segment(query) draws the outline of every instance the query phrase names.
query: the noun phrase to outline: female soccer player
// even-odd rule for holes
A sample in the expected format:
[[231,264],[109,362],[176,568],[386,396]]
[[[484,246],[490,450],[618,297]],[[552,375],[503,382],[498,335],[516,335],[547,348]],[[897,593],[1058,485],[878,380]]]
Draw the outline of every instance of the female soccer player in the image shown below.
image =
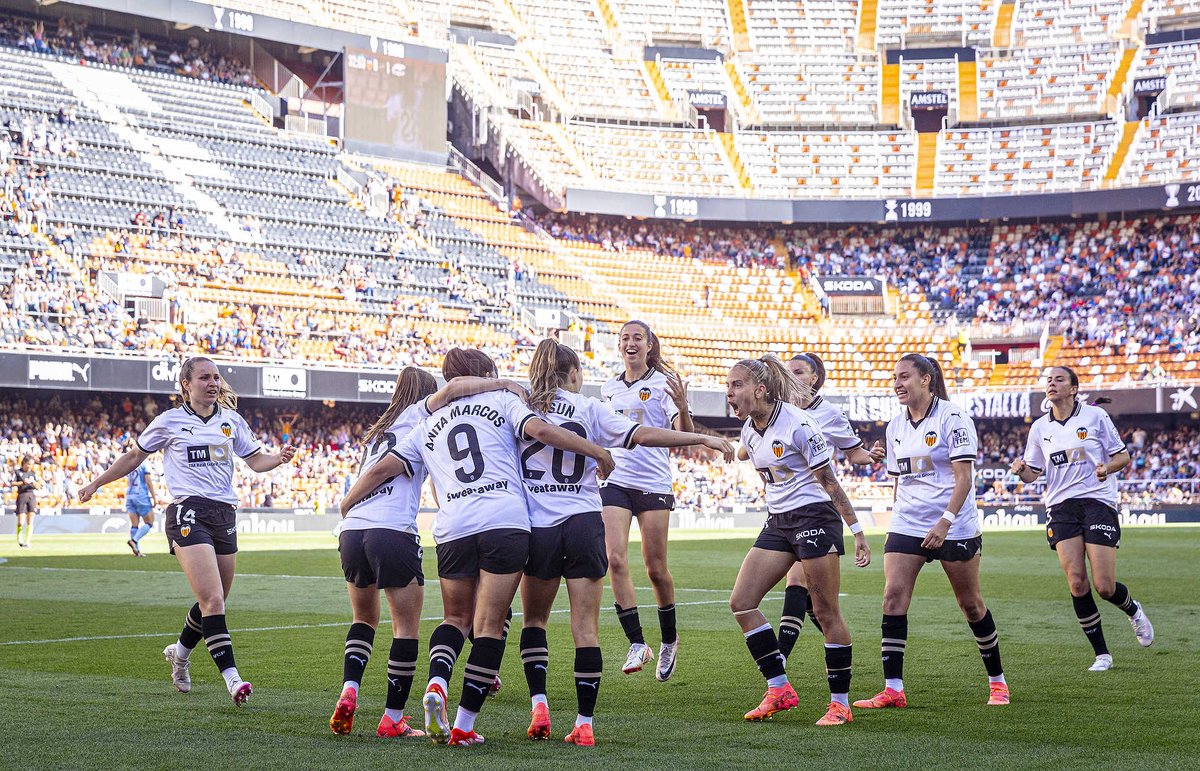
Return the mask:
[[1116,552],[1120,539],[1116,474],[1127,466],[1131,457],[1109,415],[1102,409],[1077,401],[1079,382],[1076,373],[1068,367],[1052,367],[1046,375],[1046,393],[1052,410],[1032,423],[1023,458],[1013,461],[1009,470],[1027,483],[1047,475],[1043,498],[1047,511],[1047,537],[1050,547],[1055,550],[1068,581],[1076,616],[1096,655],[1090,671],[1107,671],[1113,662],[1102,631],[1100,613],[1090,590],[1087,563],[1091,565],[1092,583],[1101,597],[1120,608],[1129,618],[1138,641],[1143,647],[1153,644],[1154,630],[1140,604],[1132,599],[1127,586],[1116,581]]
[[[343,520],[339,540],[339,550],[354,619],[346,637],[343,672],[343,690],[330,721],[331,730],[339,734],[351,733],[360,683],[370,657],[380,614],[379,590],[386,595],[392,621],[392,640],[388,658],[386,710],[376,731],[379,737],[423,737],[424,732],[409,726],[404,711],[417,664],[417,636],[423,600],[422,553],[417,528],[421,491],[426,475],[424,463],[414,462],[412,476],[395,476],[369,488],[352,487],[341,506]],[[510,381],[479,378],[458,378],[438,392],[435,377],[423,370],[408,366],[400,374],[389,406],[367,432],[362,472],[370,469],[431,412],[460,397],[506,388],[524,394],[524,390]]]
[[127,476],[126,508],[130,521],[130,537],[127,543],[134,555],[138,557],[145,556],[140,549],[140,540],[152,529],[154,522],[153,507],[158,497],[146,465],[140,465]]
[[[546,625],[562,579],[566,579],[571,611],[571,625],[575,646],[574,671],[578,708],[575,724],[565,742],[583,746],[594,746],[593,718],[602,671],[602,657],[597,636],[602,584],[608,565],[605,547],[605,534],[595,463],[584,457],[552,449],[537,441],[522,439],[520,461],[531,518],[529,560],[521,583],[523,626],[519,647],[532,702],[532,719],[527,734],[532,739],[549,739],[551,727],[546,691],[549,657]],[[548,338],[538,345],[530,366],[530,407],[549,422],[604,446],[614,447],[702,445],[726,454],[727,460],[732,458],[732,446],[724,439],[639,425],[599,401],[580,395],[583,379],[579,358],[572,349]]]
[[[885,451],[878,441],[870,450],[866,448],[844,413],[818,395],[826,379],[826,370],[822,359],[816,353],[800,353],[787,362],[788,368],[800,383],[809,387],[814,395],[803,407],[815,421],[827,441],[854,465],[870,465],[884,461]],[[820,628],[813,612],[805,579],[803,563],[797,561],[787,575],[784,602],[778,634],[779,649],[786,661],[790,657],[803,625],[805,614],[812,619],[819,632]]]
[[16,506],[17,520],[16,533],[19,547],[30,548],[35,519],[37,512],[37,489],[40,483],[33,468],[34,464],[33,459],[26,457],[21,464],[21,468],[14,474],[14,483],[16,494]]
[[[643,665],[653,660],[653,653],[645,643],[636,602],[636,592],[628,565],[629,533],[633,517],[638,517],[643,559],[657,602],[661,641],[656,678],[664,682],[674,673],[678,649],[673,580],[666,563],[670,511],[674,506],[671,466],[667,449],[642,447],[631,450],[614,450],[617,469],[601,488],[610,578],[617,616],[631,645],[622,671],[627,675],[641,670]],[[619,343],[625,366],[625,373],[605,383],[600,394],[613,408],[641,425],[690,432],[694,430],[687,400],[687,384],[662,359],[660,341],[643,321],[628,321],[620,330]]]
[[[374,490],[382,481],[399,473],[412,477],[419,464],[425,464],[441,499],[434,526],[445,621],[430,636],[430,681],[425,694],[426,730],[436,741],[462,747],[484,742],[474,728],[475,720],[499,670],[504,650],[501,636],[506,617],[528,557],[530,521],[517,459],[517,439],[526,437],[569,452],[593,458],[604,476],[613,468],[609,452],[574,433],[551,425],[534,414],[515,395],[501,391],[468,397],[434,411],[367,472],[347,495],[351,507],[363,490]],[[496,378],[495,364],[479,350],[453,349],[444,357],[443,374],[448,382],[463,376]],[[464,685],[453,727],[449,725],[446,704],[447,683],[468,630],[473,630],[474,641],[466,667]]]
[[742,564],[730,600],[730,607],[743,632],[751,654],[769,686],[760,705],[744,715],[746,720],[763,720],[799,704],[797,696],[788,680],[774,631],[758,607],[766,593],[784,577],[795,562],[803,560],[815,611],[825,638],[826,667],[832,702],[817,726],[839,725],[853,721],[848,698],[852,659],[851,636],[839,610],[840,557],[844,552],[842,525],[844,519],[854,536],[856,565],[863,567],[870,563],[870,549],[854,512],[831,467],[831,450],[817,423],[795,404],[806,403],[812,395],[775,356],[739,361],[728,373],[727,400],[736,417],[744,420],[739,458],[752,461],[765,483],[768,517],[764,527]]
[[894,390],[903,409],[886,427],[887,473],[896,479],[895,499],[884,550],[885,580],[882,627],[882,658],[886,689],[870,699],[855,701],[856,708],[904,707],[907,703],[902,678],[903,661],[908,631],[907,613],[918,574],[925,564],[939,559],[975,638],[989,678],[989,705],[1009,704],[1009,690],[1004,678],[996,625],[980,593],[979,566],[982,543],[979,514],[976,507],[973,470],[978,450],[976,430],[971,419],[949,400],[942,371],[936,359],[913,353],[902,356],[895,366]]
[[165,511],[165,529],[171,551],[178,559],[197,600],[188,613],[178,642],[163,650],[171,666],[174,685],[181,693],[190,691],[189,655],[202,636],[235,704],[243,704],[253,692],[250,683],[242,679],[235,664],[233,647],[226,623],[225,602],[233,582],[237,548],[235,509],[238,499],[233,487],[233,456],[240,457],[254,472],[265,473],[293,460],[295,448],[286,444],[278,453],[264,452],[243,418],[235,411],[237,398],[212,361],[202,356],[187,359],[180,369],[181,406],[160,413],[139,436],[135,444],[96,479],[80,489],[79,501],[87,502],[99,488],[132,472],[153,452],[163,451],[165,476],[172,502]]

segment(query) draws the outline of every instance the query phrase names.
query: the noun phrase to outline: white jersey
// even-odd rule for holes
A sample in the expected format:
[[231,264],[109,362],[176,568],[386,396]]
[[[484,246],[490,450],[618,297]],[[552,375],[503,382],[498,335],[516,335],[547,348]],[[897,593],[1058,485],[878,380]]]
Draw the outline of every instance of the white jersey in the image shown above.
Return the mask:
[[[426,464],[416,458],[408,462],[412,476],[400,475],[385,481],[351,508],[342,523],[342,530],[360,530],[376,528],[395,530],[413,534],[417,534],[417,517],[420,505],[421,489],[427,475]],[[395,454],[397,445],[429,414],[423,400],[404,409],[388,430],[364,449],[364,455],[359,474],[366,472],[388,454]]]
[[242,417],[237,412],[214,405],[214,412],[207,418],[202,418],[185,404],[158,414],[136,440],[138,447],[146,453],[163,452],[164,477],[170,494],[175,501],[194,496],[237,506],[238,499],[233,489],[234,456],[246,459],[260,452],[261,446]]
[[[672,428],[679,411],[670,396],[666,376],[657,370],[652,369],[635,382],[626,382],[624,373],[602,385],[601,396],[613,409],[639,424],[660,428]],[[613,450],[612,454],[616,468],[605,482],[644,492],[670,495],[674,492],[668,448],[639,447],[629,450]]]
[[814,420],[829,443],[839,450],[845,453],[864,445],[855,431],[845,413],[819,395],[804,409]]
[[494,529],[530,530],[530,520],[517,460],[517,441],[528,421],[537,417],[510,391],[494,391],[460,399],[430,414],[397,445],[395,452],[414,471],[419,461],[426,465],[439,497],[439,510],[434,520],[433,533],[436,543],[443,543]]
[[[594,460],[523,438],[520,442],[520,463],[529,509],[532,527],[543,528],[557,525],[575,514],[601,511],[602,507],[596,475],[597,464]],[[633,437],[639,425],[603,402],[559,388],[545,420],[581,436],[601,446],[633,449]]]
[[1111,473],[1104,482],[1097,479],[1094,468],[1127,449],[1109,415],[1103,409],[1077,402],[1071,414],[1064,423],[1055,420],[1050,412],[1037,419],[1031,426],[1024,455],[1026,466],[1046,474],[1046,485],[1043,496],[1044,503],[1049,507],[1071,499],[1088,498],[1098,500],[1114,508],[1118,505],[1117,478]]
[[[897,478],[896,499],[888,531],[923,538],[948,508],[954,487],[953,462],[963,460],[976,461],[979,440],[973,422],[961,408],[951,402],[934,397],[925,415],[918,422],[909,420],[907,408],[890,421],[886,429],[886,466],[888,475]],[[947,534],[947,539],[960,540],[972,538],[981,534],[979,514],[976,505],[973,480],[966,498]]]
[[741,431],[741,443],[765,483],[767,510],[772,514],[781,514],[812,504],[831,501],[830,497],[812,473],[829,464],[832,456],[830,446],[817,424],[807,412],[786,402],[777,402],[765,429],[759,431],[748,418]]

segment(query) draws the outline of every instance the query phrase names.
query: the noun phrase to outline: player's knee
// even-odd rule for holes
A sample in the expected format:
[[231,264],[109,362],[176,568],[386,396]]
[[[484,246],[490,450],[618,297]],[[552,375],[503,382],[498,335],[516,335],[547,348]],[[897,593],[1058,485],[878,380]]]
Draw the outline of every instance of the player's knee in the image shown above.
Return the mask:
[[1115,594],[1116,581],[1112,579],[1094,579],[1094,585],[1097,592],[1103,599],[1108,600]]
[[1069,589],[1072,595],[1076,597],[1082,597],[1090,592],[1090,586],[1087,577],[1083,575],[1072,574],[1068,576]]
[[972,598],[961,598],[957,601],[966,619],[971,622],[977,621],[983,617],[986,612],[986,606],[982,599],[978,597]]
[[610,573],[625,574],[628,570],[628,558],[623,552],[609,552],[608,557],[609,569]]
[[907,594],[894,591],[885,590],[883,601],[883,613],[887,615],[902,615],[906,613],[908,609],[909,599]]
[[202,616],[220,615],[224,614],[225,610],[224,602],[225,598],[223,593],[219,590],[212,592],[206,592],[197,597]]
[[666,565],[665,561],[661,562],[653,561],[647,564],[647,575],[652,584],[657,585],[668,584],[671,580],[671,575]]

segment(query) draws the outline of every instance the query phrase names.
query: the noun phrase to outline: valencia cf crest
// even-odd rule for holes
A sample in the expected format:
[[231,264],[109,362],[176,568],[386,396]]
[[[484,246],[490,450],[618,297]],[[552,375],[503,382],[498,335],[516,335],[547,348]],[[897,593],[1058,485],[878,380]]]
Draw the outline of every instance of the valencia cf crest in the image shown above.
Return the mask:
[[1076,430],[1077,439],[1081,440],[1085,440],[1088,436],[1088,432],[1086,427],[1081,427]]
[[1047,535],[1049,538],[1053,538],[1054,536],[1052,528],[1047,527]]
[[930,431],[925,434],[924,438],[925,444],[929,447],[933,447],[936,443],[937,439],[937,435],[935,431]]
[[186,525],[181,528],[180,533],[181,533],[181,537],[186,538],[190,535],[191,529],[190,525]]
[[232,432],[232,426],[226,422],[222,423],[220,427],[221,431],[226,438],[230,437]]
[[777,440],[772,443],[771,448],[774,455],[777,459],[782,458],[785,448],[784,444],[781,441]]
[[647,387],[644,387],[640,389],[638,394],[641,401],[645,402],[650,398],[652,394],[651,389]]

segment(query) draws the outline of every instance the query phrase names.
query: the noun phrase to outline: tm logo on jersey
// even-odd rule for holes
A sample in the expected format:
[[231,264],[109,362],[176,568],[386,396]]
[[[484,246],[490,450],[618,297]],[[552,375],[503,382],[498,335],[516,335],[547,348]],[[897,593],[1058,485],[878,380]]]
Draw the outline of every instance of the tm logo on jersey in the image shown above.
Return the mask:
[[773,455],[778,459],[782,459],[785,449],[785,445],[779,439],[772,442],[771,448]]
[[1050,454],[1050,460],[1053,465],[1057,467],[1086,461],[1087,457],[1085,449],[1081,447],[1067,449]]
[[187,463],[191,466],[225,464],[230,462],[229,449],[221,445],[199,445],[186,447],[186,453]]
[[928,456],[918,456],[910,458],[897,458],[897,464],[900,475],[908,475],[929,473],[933,471],[933,466],[932,459]]

